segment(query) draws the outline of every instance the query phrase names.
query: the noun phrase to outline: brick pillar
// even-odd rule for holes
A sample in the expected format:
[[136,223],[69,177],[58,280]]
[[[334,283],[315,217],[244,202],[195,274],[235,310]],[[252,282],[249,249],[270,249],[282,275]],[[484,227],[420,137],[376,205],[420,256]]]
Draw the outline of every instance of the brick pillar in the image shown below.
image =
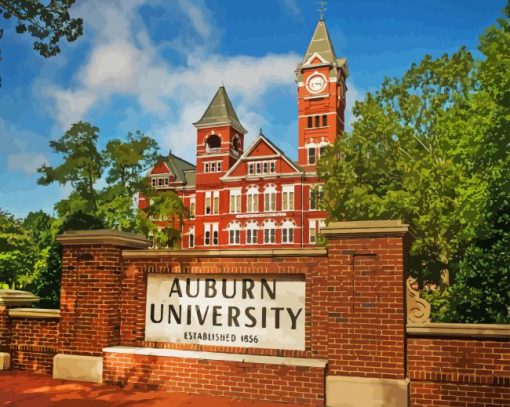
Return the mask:
[[0,292],[0,370],[8,369],[10,366],[10,357],[11,333],[11,320],[9,316],[9,310],[14,308],[25,307],[30,307],[35,302],[39,301],[39,297],[36,296],[29,292],[9,289],[1,289]]
[[326,390],[327,405],[362,405],[366,407],[385,405],[408,406],[408,382],[406,378],[405,293],[404,262],[408,230],[408,226],[399,221],[360,221],[331,223],[321,232],[328,239],[328,279],[327,298],[328,318],[327,322],[329,367]]
[[95,230],[91,231],[68,231],[56,238],[63,246],[59,337],[58,342],[59,354],[54,357],[54,377],[99,382],[102,375],[102,348],[120,344],[120,300],[122,280],[122,250],[126,248],[147,248],[147,240],[140,235],[109,230]]

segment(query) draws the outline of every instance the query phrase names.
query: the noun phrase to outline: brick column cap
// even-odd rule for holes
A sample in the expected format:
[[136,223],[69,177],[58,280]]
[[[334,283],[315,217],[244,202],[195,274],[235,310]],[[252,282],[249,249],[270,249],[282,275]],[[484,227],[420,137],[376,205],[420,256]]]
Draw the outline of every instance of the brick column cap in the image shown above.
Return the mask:
[[75,245],[90,245],[101,244],[117,246],[128,248],[146,249],[151,244],[144,235],[127,232],[124,232],[107,229],[101,229],[99,230],[85,230],[67,231],[57,236],[57,240],[64,246]]
[[384,237],[403,236],[410,232],[410,228],[409,225],[405,224],[400,220],[371,220],[368,221],[330,222],[326,227],[321,229],[321,234],[329,239],[335,238],[358,237]]
[[35,302],[39,301],[39,297],[29,292],[25,291],[9,289],[0,289],[0,306],[31,306]]

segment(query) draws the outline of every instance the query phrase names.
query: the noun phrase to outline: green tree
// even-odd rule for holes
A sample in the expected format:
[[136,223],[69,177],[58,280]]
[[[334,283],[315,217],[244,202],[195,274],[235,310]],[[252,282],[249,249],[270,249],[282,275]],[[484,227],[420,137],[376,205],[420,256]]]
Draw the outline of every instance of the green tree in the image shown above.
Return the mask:
[[153,242],[153,247],[165,247],[178,248],[179,246],[184,219],[189,217],[189,210],[184,205],[182,200],[173,191],[161,192],[153,191],[151,195],[151,206],[145,211],[140,211],[139,222],[139,229],[146,235],[151,237]]
[[128,231],[136,230],[137,212],[133,199],[138,193],[149,194],[150,187],[143,173],[159,159],[157,141],[137,131],[133,133],[129,132],[125,142],[118,139],[110,140],[102,154],[108,170],[106,176],[107,187],[102,191],[100,199],[101,203],[99,211],[104,219],[107,227]]
[[[468,274],[467,264],[473,261],[480,265],[480,260],[490,253],[474,245],[491,240],[491,248],[507,258],[508,246],[494,228],[494,220],[486,215],[495,211],[491,203],[500,181],[508,169],[510,78],[508,15],[481,37],[480,49],[485,58],[477,61],[463,48],[451,56],[445,55],[436,59],[426,56],[421,63],[413,65],[400,79],[386,79],[378,91],[368,94],[365,100],[356,104],[353,112],[356,118],[352,132],[336,142],[319,164],[319,173],[325,179],[324,206],[330,211],[332,219],[346,220],[373,219],[403,219],[416,231],[416,239],[412,247],[411,272],[423,281],[428,280],[438,281],[440,271],[458,272],[457,284],[463,284],[464,298],[468,298],[470,280],[466,275],[475,273],[480,277],[481,267],[475,265]],[[504,307],[509,306],[507,285],[493,299]],[[455,297],[453,290],[442,287],[442,295]],[[451,311],[442,309],[442,315],[452,319]],[[508,192],[503,192],[504,199],[508,199]],[[493,284],[489,277],[484,284]],[[500,266],[498,276],[504,274]],[[490,315],[502,314],[498,311]]]
[[451,303],[447,309],[444,320],[491,323],[489,322],[510,323],[510,154],[509,150],[510,142],[510,26],[508,18],[510,9],[506,8],[506,18],[498,20],[498,24],[489,28],[481,38],[479,50],[483,53],[485,58],[479,62],[479,87],[471,99],[469,105],[475,121],[484,119],[489,122],[486,130],[481,136],[480,142],[485,150],[479,157],[480,167],[490,171],[487,206],[484,211],[485,222],[479,230],[474,244],[468,248],[460,263],[460,269],[451,290]]
[[50,166],[44,165],[37,171],[43,175],[37,180],[40,185],[48,185],[56,181],[62,185],[70,184],[73,190],[69,197],[59,202],[56,206],[57,211],[61,217],[74,213],[80,212],[92,215],[97,213],[98,207],[98,193],[95,186],[96,182],[100,179],[104,168],[103,158],[97,148],[97,142],[99,135],[99,129],[89,123],[81,121],[72,125],[70,129],[59,139],[50,141],[50,146],[54,152],[61,154],[63,158],[63,163],[54,168]]
[[[8,20],[12,18],[16,19],[15,28],[17,33],[22,34],[28,32],[35,40],[33,45],[34,49],[42,56],[46,58],[57,55],[60,51],[59,41],[64,37],[67,41],[71,42],[75,40],[83,34],[83,23],[81,18],[70,18],[69,9],[76,0],[53,0],[46,2],[35,0],[0,0],[0,14],[4,19]],[[3,37],[4,29],[0,29],[0,39]]]
[[61,249],[59,243],[55,240],[56,232],[56,220],[41,210],[36,212],[30,212],[23,221],[23,225],[31,235],[31,239],[37,249],[37,254],[36,261],[33,266],[34,270],[34,278],[30,285],[26,288],[41,298],[36,306],[44,308],[58,308],[60,295],[61,263]]
[[14,18],[16,19],[16,32],[20,34],[24,33],[28,33],[35,38],[34,45],[34,50],[44,57],[51,57],[57,55],[60,51],[59,42],[63,38],[70,42],[74,41],[83,34],[83,23],[81,18],[71,18],[69,11],[75,0],[53,0],[44,2],[36,0],[0,0],[0,14],[7,20]]
[[35,277],[34,266],[36,261],[37,253],[36,248],[31,239],[29,231],[25,228],[20,220],[15,218],[9,213],[0,210],[0,287],[16,289],[22,289],[31,284]]

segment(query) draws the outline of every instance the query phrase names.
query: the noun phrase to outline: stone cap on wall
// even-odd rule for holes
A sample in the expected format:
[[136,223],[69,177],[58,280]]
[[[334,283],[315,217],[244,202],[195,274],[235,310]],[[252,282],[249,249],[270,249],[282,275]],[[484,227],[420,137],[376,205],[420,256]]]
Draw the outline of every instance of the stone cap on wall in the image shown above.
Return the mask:
[[141,251],[139,250],[123,250],[122,255],[126,258],[143,258],[166,257],[199,257],[234,258],[261,257],[322,257],[327,255],[327,250],[323,247],[313,247],[309,248],[281,249],[245,249],[207,250],[187,249],[183,250],[163,249],[154,249]]
[[39,297],[27,291],[16,290],[10,289],[0,289],[0,305],[7,306],[30,306],[35,302],[39,301]]
[[463,323],[424,323],[422,324],[407,324],[406,331],[409,336],[418,337],[446,337],[469,338],[503,338],[510,339],[510,324],[485,324]]
[[357,237],[372,237],[395,236],[403,236],[410,231],[409,225],[405,224],[400,220],[372,220],[368,221],[357,221],[335,222],[331,222],[319,232],[328,239],[334,238]]
[[57,240],[64,246],[73,245],[85,245],[104,244],[132,248],[143,249],[149,247],[150,243],[145,236],[138,234],[107,229],[102,229],[98,230],[89,230],[67,231],[57,236]]
[[56,309],[47,309],[25,308],[17,308],[9,310],[9,316],[13,318],[19,318],[42,319],[56,319],[60,318],[60,310]]

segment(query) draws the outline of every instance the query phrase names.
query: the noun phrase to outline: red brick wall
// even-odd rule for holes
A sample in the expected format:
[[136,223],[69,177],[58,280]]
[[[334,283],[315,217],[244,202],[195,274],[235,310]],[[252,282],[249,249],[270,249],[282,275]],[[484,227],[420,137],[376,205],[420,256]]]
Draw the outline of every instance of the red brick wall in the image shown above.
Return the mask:
[[505,407],[510,405],[510,340],[432,338],[413,338],[408,338],[408,368],[411,381],[411,389],[413,406],[480,406]]
[[230,362],[177,358],[106,353],[104,359],[105,381],[125,385],[134,385],[149,389],[159,389],[196,394],[204,394],[252,399],[264,400],[320,406],[324,404],[324,368],[288,366],[279,366],[266,364]]
[[0,305],[0,352],[6,351],[10,342],[10,320],[8,316],[8,307]]
[[329,374],[338,375],[401,379],[405,379],[405,351],[404,276],[404,243],[401,237],[382,238],[331,240],[329,247],[329,267],[327,283],[315,295],[323,298],[327,305],[327,340],[324,344],[328,347]]
[[61,322],[59,336],[59,352],[70,354],[101,356],[103,347],[119,345],[120,319],[120,308],[119,303],[122,271],[121,248],[109,245],[64,246],[63,251],[61,294]]
[[[240,353],[293,357],[326,358],[325,329],[324,323],[326,316],[326,309],[315,304],[311,298],[317,298],[321,291],[315,292],[316,288],[323,286],[327,280],[327,257],[306,257],[266,258],[262,257],[228,258],[182,258],[162,256],[153,260],[141,259],[125,259],[125,264],[122,284],[121,305],[121,344],[128,346],[141,346],[187,350],[196,350],[217,352]],[[175,272],[176,269],[183,270],[201,267],[203,271],[199,274],[218,274],[218,270],[223,270],[222,274],[232,274],[240,268],[251,269],[255,270],[256,274],[263,274],[260,270],[264,269],[264,274],[279,275],[296,275],[305,277],[307,303],[306,301],[305,351],[266,349],[258,349],[151,342],[144,341],[146,292],[146,280],[147,270],[160,273],[164,272],[168,273]]]
[[56,342],[58,337],[58,319],[51,319],[17,318],[11,318],[11,341],[9,347],[9,351],[11,355],[11,360],[12,368],[22,370],[29,370],[34,372],[51,374],[52,370],[53,357],[57,352]]

